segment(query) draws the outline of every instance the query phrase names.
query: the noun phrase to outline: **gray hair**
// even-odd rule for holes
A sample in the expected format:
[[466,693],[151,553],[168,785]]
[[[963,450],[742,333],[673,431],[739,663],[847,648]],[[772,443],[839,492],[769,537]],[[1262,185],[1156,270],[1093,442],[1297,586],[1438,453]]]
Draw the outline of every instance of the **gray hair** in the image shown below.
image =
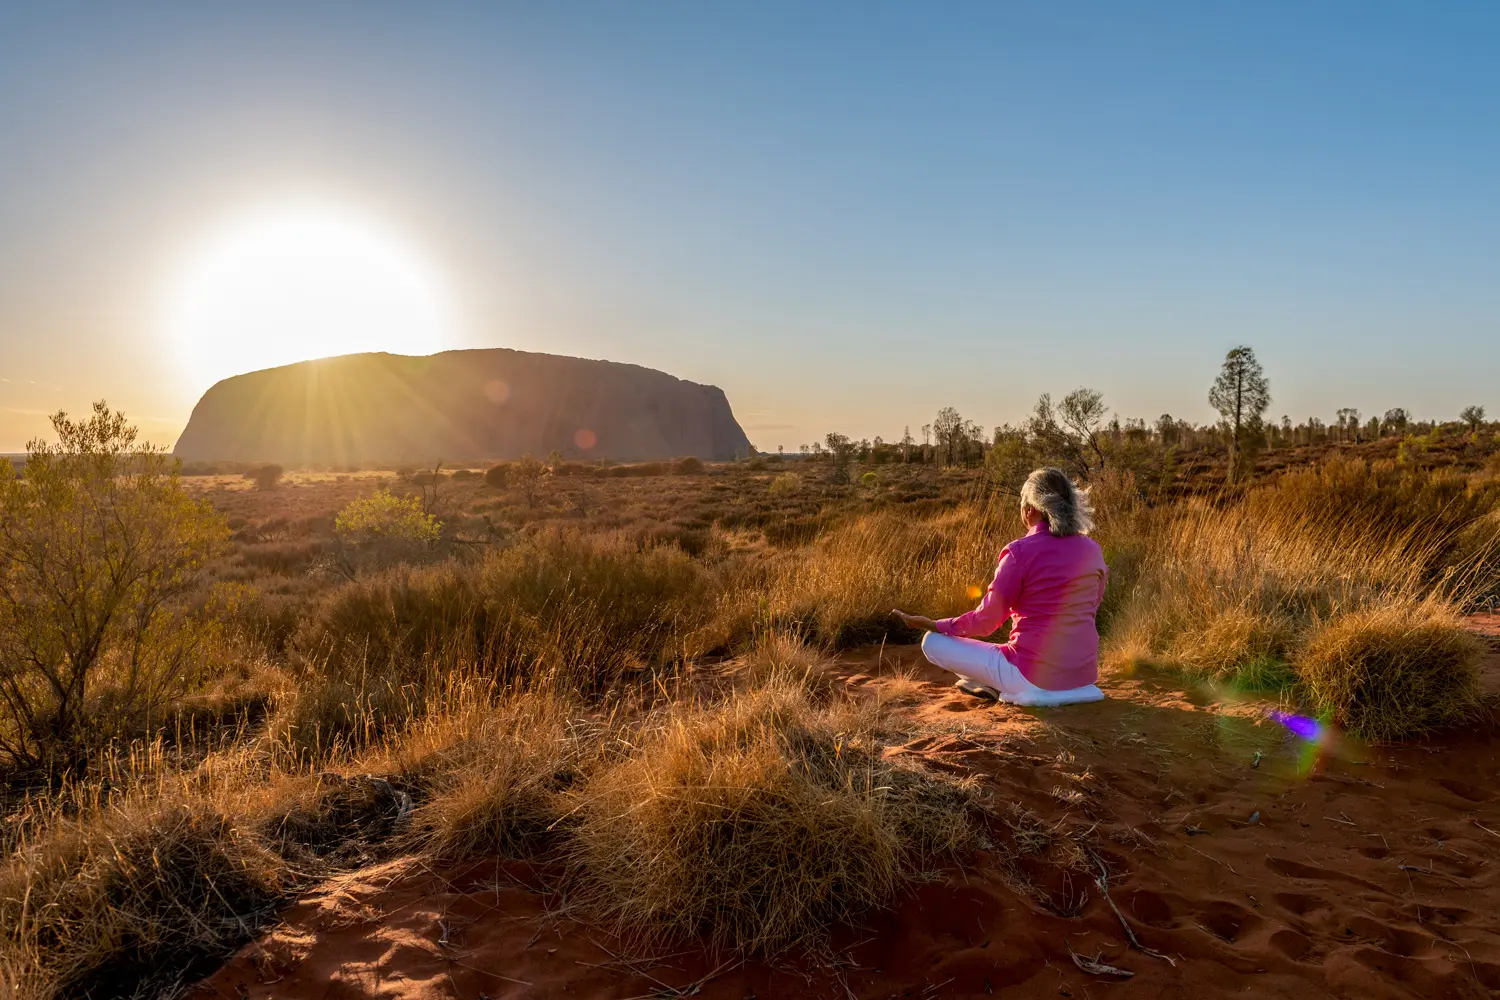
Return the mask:
[[1094,526],[1092,505],[1086,489],[1079,489],[1061,469],[1049,467],[1036,470],[1028,476],[1020,492],[1021,506],[1033,508],[1046,518],[1050,534],[1059,537],[1088,534]]

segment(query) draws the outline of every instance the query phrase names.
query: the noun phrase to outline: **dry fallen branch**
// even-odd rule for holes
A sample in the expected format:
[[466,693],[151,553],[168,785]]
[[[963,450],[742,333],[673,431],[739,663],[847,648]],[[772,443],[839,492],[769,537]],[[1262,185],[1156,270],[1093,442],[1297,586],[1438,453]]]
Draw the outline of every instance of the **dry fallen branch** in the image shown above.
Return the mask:
[[1134,972],[1113,966],[1100,961],[1101,953],[1091,959],[1078,955],[1069,947],[1068,951],[1075,965],[1083,971],[1093,975],[1110,975],[1126,978],[1133,977]]
[[1108,870],[1099,857],[1090,850],[1090,855],[1101,873],[1095,879],[1096,885],[1121,925],[1131,946],[1143,953],[1163,960],[1175,968],[1175,961],[1170,957],[1143,945],[1110,895],[1108,887]]

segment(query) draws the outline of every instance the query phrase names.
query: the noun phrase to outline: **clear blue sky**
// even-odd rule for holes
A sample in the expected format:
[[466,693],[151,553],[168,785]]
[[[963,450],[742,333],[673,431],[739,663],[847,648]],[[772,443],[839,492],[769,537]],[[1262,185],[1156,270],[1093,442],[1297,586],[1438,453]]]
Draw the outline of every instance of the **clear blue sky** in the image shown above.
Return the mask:
[[16,449],[50,410],[105,396],[169,444],[202,389],[174,363],[159,331],[161,291],[183,251],[229,212],[291,193],[363,205],[447,275],[466,321],[457,346],[505,346],[634,362],[723,387],[755,443],[792,448],[829,430],[892,438],[949,404],[987,425],[1022,418],[1039,392],[1093,385],[1122,416],[1211,418],[1205,392],[1226,349],[1254,345],[1272,381],[1274,417],[1406,407],[1420,416],[1451,416],[1469,402],[1500,409],[1500,4],[1040,3],[255,3],[0,5],[0,379],[0,450]]

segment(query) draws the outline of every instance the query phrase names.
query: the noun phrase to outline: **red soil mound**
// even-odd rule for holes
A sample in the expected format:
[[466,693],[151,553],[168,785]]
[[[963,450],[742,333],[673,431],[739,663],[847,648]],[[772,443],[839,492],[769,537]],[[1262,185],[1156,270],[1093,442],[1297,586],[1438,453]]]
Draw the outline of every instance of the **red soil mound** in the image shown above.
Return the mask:
[[[1000,993],[1031,997],[1202,997],[1230,991],[1264,997],[1483,997],[1500,988],[1500,854],[1500,731],[1489,725],[1420,746],[1357,746],[1331,736],[1311,744],[1265,715],[1263,706],[1186,690],[1167,677],[1113,678],[1105,703],[1042,712],[985,706],[959,694],[911,648],[845,658],[848,685],[898,690],[897,669],[917,671],[913,711],[932,732],[891,752],[921,755],[932,768],[980,776],[997,807],[992,850],[978,852],[859,929],[839,933],[828,957],[727,964],[694,950],[645,956],[558,907],[546,870],[500,861],[448,871],[406,859],[335,879],[288,910],[283,924],[199,987],[198,998],[479,997],[935,997]],[[1477,624],[1500,640],[1500,616]],[[1500,689],[1500,656],[1486,666]],[[1128,978],[1101,970],[1091,960],[1134,974]],[[1142,947],[1130,947],[1124,922]]]

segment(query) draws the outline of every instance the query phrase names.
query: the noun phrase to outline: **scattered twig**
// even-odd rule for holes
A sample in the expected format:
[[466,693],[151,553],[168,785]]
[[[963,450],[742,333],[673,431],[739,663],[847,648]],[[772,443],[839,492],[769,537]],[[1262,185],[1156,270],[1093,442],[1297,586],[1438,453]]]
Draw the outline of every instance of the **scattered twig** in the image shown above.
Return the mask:
[[1074,952],[1069,945],[1068,951],[1073,961],[1077,967],[1087,973],[1094,975],[1110,975],[1126,978],[1133,977],[1134,972],[1113,966],[1105,963],[1100,960],[1102,952],[1091,959],[1083,957]]
[[648,976],[659,985],[648,993],[637,997],[630,998],[630,1000],[675,1000],[698,995],[705,985],[737,962],[730,958],[708,973],[696,980],[681,987],[674,987]]
[[1110,896],[1108,885],[1108,870],[1096,853],[1088,851],[1099,870],[1099,874],[1094,880],[1102,895],[1120,923],[1130,945],[1145,954],[1164,960],[1175,968],[1175,962],[1171,957],[1147,947],[1142,944],[1123,914]]
[[1324,819],[1333,822],[1351,826],[1356,826],[1356,824],[1351,821],[1346,819],[1342,819],[1330,816],[1325,816]]
[[1478,820],[1470,818],[1470,822],[1483,831],[1500,839],[1500,834],[1478,822]]
[[1407,872],[1413,872],[1448,880],[1456,885],[1462,886],[1464,884],[1457,879],[1442,873],[1437,872],[1431,869],[1419,866],[1400,864],[1397,869]]
[[519,985],[534,986],[532,982],[513,978],[473,965],[469,964],[451,956],[444,956],[444,961],[492,978]]
[[1185,845],[1188,849],[1225,868],[1234,874],[1239,875],[1239,873],[1231,866],[1225,862],[1219,860],[1189,845]]

